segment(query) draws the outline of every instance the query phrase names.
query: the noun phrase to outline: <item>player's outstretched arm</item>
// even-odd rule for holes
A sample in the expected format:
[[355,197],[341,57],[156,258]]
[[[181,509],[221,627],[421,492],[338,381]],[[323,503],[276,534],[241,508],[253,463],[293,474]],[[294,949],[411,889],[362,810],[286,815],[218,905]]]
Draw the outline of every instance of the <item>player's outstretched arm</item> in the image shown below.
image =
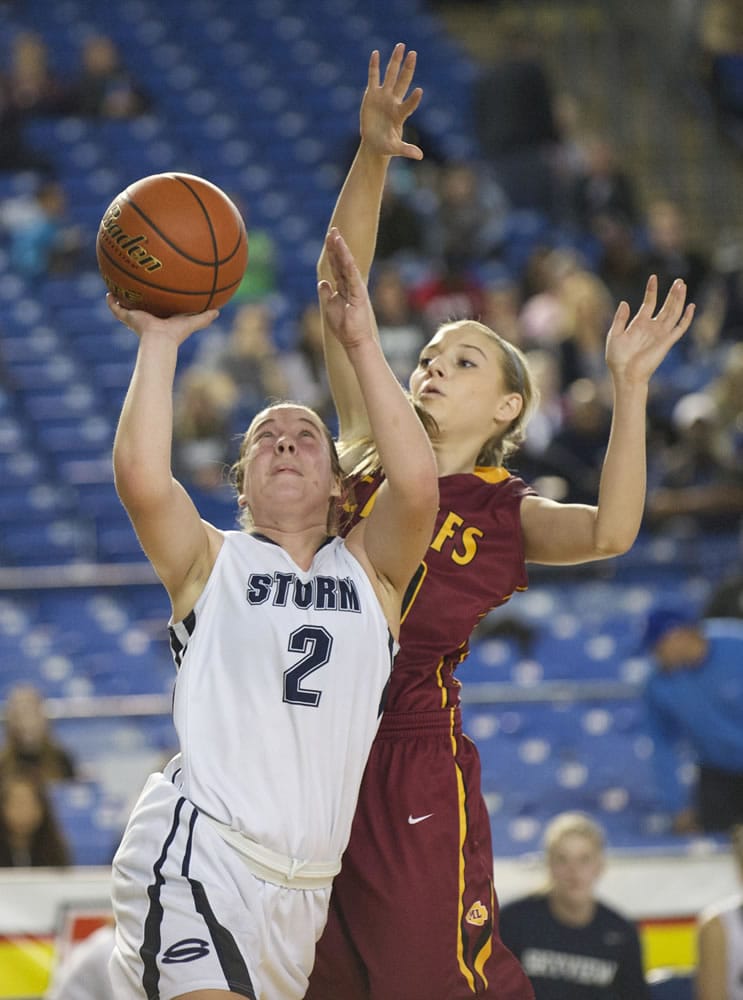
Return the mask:
[[[413,50],[406,53],[404,43],[398,43],[393,50],[383,78],[380,77],[380,54],[375,50],[370,57],[367,86],[363,96],[360,112],[360,144],[336,203],[329,226],[342,232],[364,281],[368,281],[375,250],[382,196],[390,160],[393,155],[422,160],[423,154],[419,147],[402,140],[404,123],[418,106],[422,96],[421,88],[410,90],[416,66],[416,54]],[[353,440],[368,435],[368,420],[360,401],[354,373],[337,341],[332,336],[325,339],[326,365],[339,419],[341,438]],[[333,282],[333,274],[324,244],[318,263],[318,278]]]
[[614,403],[609,441],[602,469],[597,506],[560,504],[534,497],[526,498],[522,505],[522,525],[525,537],[527,559],[536,562],[559,564],[584,562],[623,554],[633,545],[641,526],[646,494],[646,412],[650,379],[672,347],[688,329],[694,316],[694,304],[686,305],[686,284],[677,278],[657,314],[657,277],[650,276],[642,305],[631,321],[629,305],[623,301],[618,307],[607,337],[606,358],[612,379]]
[[384,468],[386,479],[369,517],[354,529],[348,539],[351,545],[362,539],[365,553],[379,578],[387,581],[395,592],[399,602],[430,541],[438,504],[438,483],[435,459],[428,436],[381,350],[367,288],[348,248],[338,230],[332,229],[326,239],[326,251],[333,273],[335,291],[327,280],[319,282],[318,291],[327,329],[345,353],[356,377],[369,418],[374,441]]
[[113,447],[113,460],[116,488],[145,552],[169,593],[174,604],[188,576],[208,552],[210,536],[190,498],[171,473],[171,456],[173,425],[173,387],[179,346],[193,333],[209,325],[219,314],[214,310],[195,315],[180,315],[161,319],[139,310],[124,310],[109,293],[107,300],[112,313],[140,338],[135,366],[119,419]]

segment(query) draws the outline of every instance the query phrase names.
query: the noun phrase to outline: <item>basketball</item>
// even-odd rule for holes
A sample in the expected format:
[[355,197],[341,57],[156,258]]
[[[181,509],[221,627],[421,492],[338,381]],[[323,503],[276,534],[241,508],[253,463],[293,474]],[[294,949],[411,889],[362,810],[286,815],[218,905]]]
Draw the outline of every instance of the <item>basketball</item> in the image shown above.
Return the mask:
[[96,248],[98,267],[108,289],[124,307],[143,310],[160,317],[183,313],[195,313],[225,305],[236,291],[244,275],[248,257],[248,241],[244,222],[235,204],[219,187],[200,177],[183,173],[164,173],[145,177],[131,184],[114,199],[104,213],[97,233]]

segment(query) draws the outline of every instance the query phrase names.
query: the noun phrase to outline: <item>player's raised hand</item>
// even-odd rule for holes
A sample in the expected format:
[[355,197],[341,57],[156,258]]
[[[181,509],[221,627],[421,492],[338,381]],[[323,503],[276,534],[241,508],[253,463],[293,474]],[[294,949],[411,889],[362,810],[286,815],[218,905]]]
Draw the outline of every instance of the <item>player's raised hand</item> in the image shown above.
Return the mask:
[[195,332],[208,326],[219,316],[219,311],[214,309],[192,314],[179,314],[166,318],[160,318],[141,310],[123,308],[111,293],[107,293],[106,300],[112,314],[139,337],[151,332],[158,335],[171,338],[179,346]]
[[403,141],[403,127],[405,122],[418,106],[422,97],[423,90],[418,86],[408,93],[414,75],[417,55],[414,51],[405,52],[405,45],[399,42],[392,52],[384,77],[380,83],[380,54],[376,49],[370,57],[367,86],[360,109],[360,125],[362,141],[380,155],[401,156],[419,160],[423,158],[423,152],[417,145]]
[[326,252],[333,276],[335,291],[328,280],[318,282],[318,293],[326,329],[348,350],[376,336],[376,323],[368,292],[351,252],[337,228],[333,227],[326,236]]
[[654,274],[648,281],[642,305],[630,322],[630,309],[626,302],[620,303],[608,335],[606,346],[606,361],[614,376],[636,382],[647,382],[666,356],[671,347],[681,338],[691,324],[695,308],[694,304],[685,305],[687,288],[682,279],[675,280],[662,306],[654,316],[657,300],[657,278]]

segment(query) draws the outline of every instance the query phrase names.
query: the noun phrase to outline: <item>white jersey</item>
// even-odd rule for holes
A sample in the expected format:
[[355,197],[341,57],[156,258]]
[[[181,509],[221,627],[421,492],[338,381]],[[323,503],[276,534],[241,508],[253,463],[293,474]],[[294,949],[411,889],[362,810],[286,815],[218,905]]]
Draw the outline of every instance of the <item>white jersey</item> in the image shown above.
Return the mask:
[[737,895],[705,909],[703,919],[719,918],[724,932],[726,959],[726,983],[727,987],[726,1000],[743,1000],[743,895]]
[[378,726],[395,648],[384,614],[367,574],[340,538],[331,538],[319,549],[308,572],[298,567],[282,547],[263,537],[232,530],[226,535],[209,579],[190,616],[170,626],[171,644],[178,671],[174,702],[174,719],[181,750],[181,768],[172,781],[200,811],[281,855],[324,863],[338,860],[346,846],[365,764]]

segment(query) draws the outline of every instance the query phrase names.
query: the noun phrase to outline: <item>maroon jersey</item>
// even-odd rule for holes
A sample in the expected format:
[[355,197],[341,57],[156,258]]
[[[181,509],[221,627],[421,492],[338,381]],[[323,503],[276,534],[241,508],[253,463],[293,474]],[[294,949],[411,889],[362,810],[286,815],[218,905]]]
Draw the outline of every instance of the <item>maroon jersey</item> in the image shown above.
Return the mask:
[[[429,549],[406,593],[397,655],[385,710],[386,714],[451,708],[459,703],[459,682],[454,675],[458,664],[467,656],[471,631],[489,610],[506,602],[514,592],[528,586],[520,521],[520,505],[523,497],[536,491],[503,468],[479,468],[474,472],[446,476],[439,478],[440,506]],[[345,531],[370,512],[383,475],[379,473],[353,483],[355,504]]]
[[[481,765],[475,745],[462,733],[456,667],[467,655],[470,632],[484,614],[527,585],[520,519],[521,500],[535,491],[503,469],[491,468],[439,478],[440,508],[428,553],[409,587],[388,700],[362,781],[350,841],[332,891],[328,922],[317,947],[316,962],[304,1000],[471,1000],[534,1000],[534,992],[521,966],[500,939],[489,814],[481,792]],[[369,514],[381,480],[379,475],[357,482],[350,524]]]

